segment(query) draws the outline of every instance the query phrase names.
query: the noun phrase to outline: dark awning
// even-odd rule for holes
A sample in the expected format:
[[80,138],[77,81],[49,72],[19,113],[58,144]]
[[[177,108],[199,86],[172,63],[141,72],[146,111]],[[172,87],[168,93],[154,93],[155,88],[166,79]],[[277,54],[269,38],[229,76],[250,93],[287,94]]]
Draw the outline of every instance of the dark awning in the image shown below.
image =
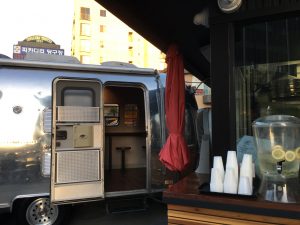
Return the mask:
[[209,28],[205,24],[195,25],[194,20],[194,16],[199,13],[201,20],[208,21],[208,16],[207,9],[209,0],[191,0],[187,1],[161,0],[114,0],[95,0],[98,2],[104,7],[116,16],[141,35],[158,48],[165,53],[171,43],[176,43],[178,46],[184,60],[185,69],[202,80],[209,85],[210,69],[210,64],[207,55],[203,54],[203,49],[207,49],[210,41],[209,32]]

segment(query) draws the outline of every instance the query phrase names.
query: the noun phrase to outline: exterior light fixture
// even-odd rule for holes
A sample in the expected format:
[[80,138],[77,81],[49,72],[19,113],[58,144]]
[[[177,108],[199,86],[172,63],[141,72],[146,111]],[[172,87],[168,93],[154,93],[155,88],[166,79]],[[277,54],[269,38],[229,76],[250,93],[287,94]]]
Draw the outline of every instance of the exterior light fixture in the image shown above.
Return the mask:
[[218,5],[221,10],[225,13],[232,13],[238,10],[242,4],[242,0],[216,0],[218,1]]
[[196,25],[202,25],[206,27],[209,27],[209,12],[208,8],[204,8],[203,10],[195,15],[193,19],[193,23]]

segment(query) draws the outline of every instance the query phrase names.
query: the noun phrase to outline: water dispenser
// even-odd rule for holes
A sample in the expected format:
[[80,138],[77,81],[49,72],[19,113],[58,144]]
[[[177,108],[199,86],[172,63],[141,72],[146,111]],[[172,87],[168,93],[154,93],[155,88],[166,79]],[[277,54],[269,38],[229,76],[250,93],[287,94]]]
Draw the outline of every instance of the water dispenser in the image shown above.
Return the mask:
[[259,193],[267,200],[277,202],[289,203],[300,202],[299,168],[300,154],[300,119],[296,117],[288,115],[272,115],[270,116],[262,117],[255,120],[252,125],[256,147],[257,148],[258,164],[260,172],[261,183],[260,184]]

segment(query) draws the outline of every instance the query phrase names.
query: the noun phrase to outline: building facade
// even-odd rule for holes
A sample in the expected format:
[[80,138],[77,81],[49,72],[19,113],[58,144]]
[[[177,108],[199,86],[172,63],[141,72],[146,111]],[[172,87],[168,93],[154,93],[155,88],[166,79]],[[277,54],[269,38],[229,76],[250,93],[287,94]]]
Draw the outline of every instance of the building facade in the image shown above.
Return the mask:
[[93,0],[74,0],[74,8],[73,31],[71,54],[79,59],[82,63],[91,64],[100,64],[107,61],[118,61],[133,64],[139,67],[152,68],[160,70],[164,69],[166,67],[165,60],[165,55],[158,49],[108,11],[103,7]]

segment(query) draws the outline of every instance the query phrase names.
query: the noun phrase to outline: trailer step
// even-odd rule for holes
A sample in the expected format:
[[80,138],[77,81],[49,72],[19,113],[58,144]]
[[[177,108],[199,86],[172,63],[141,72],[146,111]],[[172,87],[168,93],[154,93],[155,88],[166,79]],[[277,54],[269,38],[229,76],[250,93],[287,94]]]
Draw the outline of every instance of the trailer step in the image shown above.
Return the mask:
[[108,214],[117,213],[126,213],[131,212],[144,211],[148,208],[147,199],[146,197],[132,197],[130,198],[122,198],[110,199],[106,200],[106,210]]

